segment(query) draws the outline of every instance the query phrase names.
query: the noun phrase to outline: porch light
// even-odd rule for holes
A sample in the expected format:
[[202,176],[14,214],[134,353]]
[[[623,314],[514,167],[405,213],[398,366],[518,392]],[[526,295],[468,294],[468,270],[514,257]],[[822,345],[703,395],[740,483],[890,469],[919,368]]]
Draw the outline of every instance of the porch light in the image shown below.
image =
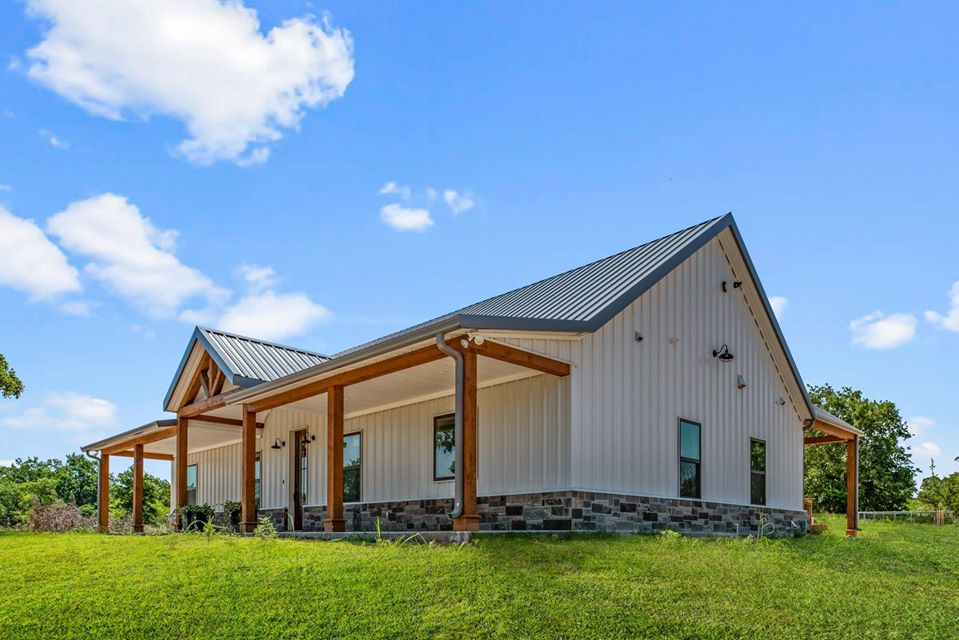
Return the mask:
[[726,344],[723,344],[720,349],[716,350],[714,349],[712,353],[714,358],[718,359],[722,362],[726,363],[734,360],[734,355],[730,353]]
[[286,442],[281,440],[277,437],[271,447],[272,449],[276,449],[278,450],[285,446]]

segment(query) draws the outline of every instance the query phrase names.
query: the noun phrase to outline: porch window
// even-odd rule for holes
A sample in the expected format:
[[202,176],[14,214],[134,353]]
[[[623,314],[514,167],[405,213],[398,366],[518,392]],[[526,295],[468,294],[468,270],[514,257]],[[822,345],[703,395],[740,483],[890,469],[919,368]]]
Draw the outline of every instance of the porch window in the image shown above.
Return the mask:
[[433,473],[435,481],[455,478],[455,414],[434,417],[434,468]]
[[701,424],[681,419],[679,425],[679,471],[680,497],[691,498],[701,498]]
[[188,505],[197,505],[197,464],[187,465],[186,476],[186,499]]
[[344,502],[359,502],[361,498],[361,432],[344,435],[344,451],[343,458],[344,462],[343,481]]
[[261,503],[262,488],[261,455],[261,451],[257,451],[255,455],[254,476],[254,486],[255,508],[259,510]]
[[750,444],[750,504],[766,505],[766,442],[756,439],[751,439]]

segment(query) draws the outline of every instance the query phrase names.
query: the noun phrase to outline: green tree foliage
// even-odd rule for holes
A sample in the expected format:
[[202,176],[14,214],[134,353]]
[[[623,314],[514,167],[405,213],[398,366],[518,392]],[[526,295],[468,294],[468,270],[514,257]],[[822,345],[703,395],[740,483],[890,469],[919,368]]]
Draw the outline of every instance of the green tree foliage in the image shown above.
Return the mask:
[[[902,510],[915,491],[914,475],[919,470],[913,466],[908,449],[903,443],[911,435],[894,402],[868,399],[860,391],[845,387],[838,391],[828,384],[809,387],[810,397],[814,403],[863,431],[864,435],[860,438],[859,503],[861,510]],[[805,494],[812,498],[816,509],[829,512],[844,512],[846,496],[846,447],[836,444],[811,446],[805,448]]]
[[[144,519],[147,524],[158,525],[163,523],[164,519],[170,510],[170,497],[171,487],[169,482],[144,472],[143,481]],[[112,478],[110,491],[111,503],[111,511],[127,513],[132,512],[133,498],[133,471],[131,467]]]
[[24,386],[22,382],[18,377],[14,369],[8,363],[4,356],[0,353],[0,396],[7,398],[19,398],[24,390]]
[[959,512],[959,471],[944,477],[939,477],[935,471],[935,466],[933,462],[930,471],[930,475],[922,480],[916,500],[920,508],[933,510],[944,509]]

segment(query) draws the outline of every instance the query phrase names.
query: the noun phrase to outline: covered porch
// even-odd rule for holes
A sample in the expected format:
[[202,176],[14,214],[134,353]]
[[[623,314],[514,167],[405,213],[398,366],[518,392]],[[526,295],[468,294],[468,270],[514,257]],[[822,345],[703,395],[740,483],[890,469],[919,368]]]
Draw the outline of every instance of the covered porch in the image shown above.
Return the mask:
[[[158,421],[89,446],[101,452],[101,528],[106,530],[109,499],[109,457],[130,455],[134,458],[134,478],[141,491],[134,499],[141,505],[134,512],[135,529],[142,531],[142,459],[170,460],[173,467],[173,507],[187,506],[187,471],[189,457],[216,447],[231,453],[232,469],[239,469],[238,497],[241,504],[241,530],[251,532],[257,524],[256,483],[255,471],[259,451],[284,460],[292,474],[299,443],[285,436],[287,424],[277,426],[276,412],[289,410],[314,417],[325,433],[308,433],[322,448],[320,464],[326,513],[321,526],[327,533],[347,530],[344,514],[344,446],[344,425],[349,420],[439,398],[455,398],[455,485],[452,524],[454,531],[478,531],[480,518],[477,512],[478,442],[477,397],[482,389],[544,375],[562,378],[569,376],[571,365],[473,332],[457,331],[417,339],[413,344],[376,353],[366,348],[352,358],[350,352],[296,374],[246,388],[225,382],[217,361],[200,353],[191,357],[170,398],[177,411],[176,419]],[[294,509],[292,478],[288,477],[286,507]],[[265,423],[275,425],[264,432]]]
[[[804,437],[804,446],[817,446],[824,445],[845,444],[846,450],[847,481],[846,518],[846,536],[855,537],[859,531],[858,519],[859,515],[858,500],[859,446],[859,440],[863,432],[837,417],[818,407],[814,407],[815,413],[813,419],[807,423],[806,428],[819,432],[823,434]],[[812,505],[808,505],[810,525],[812,523]]]

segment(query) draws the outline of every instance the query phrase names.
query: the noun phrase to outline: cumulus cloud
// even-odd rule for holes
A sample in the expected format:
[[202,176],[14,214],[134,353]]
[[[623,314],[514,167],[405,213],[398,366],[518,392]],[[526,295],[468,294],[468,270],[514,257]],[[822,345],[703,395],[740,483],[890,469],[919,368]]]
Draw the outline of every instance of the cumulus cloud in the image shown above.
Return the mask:
[[274,287],[279,280],[275,269],[269,266],[262,266],[245,264],[238,267],[238,272],[246,282],[250,290],[254,292],[259,292]]
[[407,208],[397,204],[390,204],[381,208],[380,212],[381,220],[398,231],[424,231],[433,225],[434,222],[428,210],[420,208]]
[[43,232],[32,220],[18,218],[0,205],[0,284],[20,290],[28,294],[32,300],[47,300],[82,290],[77,270],[70,265],[65,255]]
[[886,315],[879,310],[850,322],[854,343],[868,348],[882,350],[897,347],[909,342],[914,338],[917,321],[914,315],[908,314],[894,314]]
[[355,75],[351,33],[309,16],[289,18],[263,35],[257,13],[236,0],[27,0],[28,14],[47,23],[42,41],[26,53],[29,77],[93,114],[118,120],[128,116],[148,117],[157,113],[183,121],[190,136],[178,145],[178,152],[194,163],[205,164],[224,159],[246,164],[266,160],[270,144],[280,139],[285,131],[297,128],[307,109],[321,107],[342,96]]
[[910,432],[913,437],[917,437],[936,425],[935,421],[929,417],[919,416],[915,416],[908,419],[907,424]]
[[956,281],[947,295],[950,299],[950,305],[948,311],[944,314],[932,310],[926,311],[924,315],[926,320],[941,329],[947,330],[955,332],[959,332],[959,281]]
[[409,200],[412,194],[411,190],[408,186],[400,185],[393,181],[389,181],[381,187],[378,193],[382,195],[387,195],[394,194],[405,200]]
[[38,131],[39,135],[53,147],[57,149],[65,150],[70,148],[69,142],[59,137],[51,131],[44,129]]
[[788,299],[782,296],[772,296],[768,299],[775,316],[780,322],[783,318],[783,315],[788,306]]
[[473,208],[475,204],[472,194],[468,192],[462,193],[452,189],[448,189],[443,191],[443,199],[453,212],[455,214],[463,213]]
[[29,408],[17,415],[0,418],[0,427],[18,429],[84,432],[105,429],[113,429],[119,426],[117,406],[110,401],[79,393],[50,393],[41,406]]
[[913,458],[917,460],[925,460],[938,458],[942,453],[941,448],[939,445],[933,442],[922,442],[917,444],[911,445],[911,450]]
[[212,305],[221,304],[230,293],[216,286],[210,279],[199,271],[182,263],[174,254],[177,232],[157,229],[140,211],[123,196],[107,193],[74,203],[48,220],[47,228],[66,249],[89,258],[90,262],[84,268],[85,272],[104,283],[112,290],[130,301],[149,315],[163,317],[174,315],[186,302],[199,298]]
[[0,183],[0,192],[11,192],[12,190],[12,186],[8,184],[2,183]]

